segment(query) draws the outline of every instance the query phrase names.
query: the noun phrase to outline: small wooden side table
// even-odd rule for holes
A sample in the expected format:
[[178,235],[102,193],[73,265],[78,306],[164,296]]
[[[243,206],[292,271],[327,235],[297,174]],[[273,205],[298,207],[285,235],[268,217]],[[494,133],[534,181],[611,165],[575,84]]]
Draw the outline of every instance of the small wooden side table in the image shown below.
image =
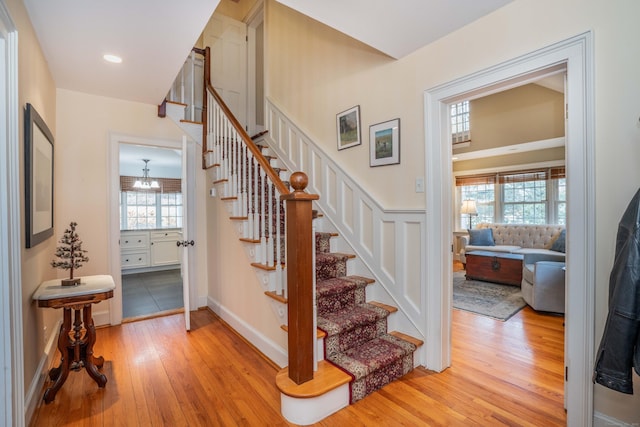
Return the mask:
[[[92,304],[111,298],[116,285],[110,275],[83,276],[79,285],[73,286],[62,286],[60,278],[43,282],[33,295],[33,300],[37,301],[39,307],[62,308],[64,311],[58,339],[58,349],[61,354],[60,366],[50,369],[48,376],[55,383],[44,392],[44,400],[47,404],[53,401],[56,394],[66,380],[70,370],[80,371],[84,367],[100,388],[105,386],[108,378],[97,370],[104,365],[104,357],[94,357],[93,349],[96,339],[96,332],[91,311]],[[72,329],[71,314],[74,310],[74,320]]]

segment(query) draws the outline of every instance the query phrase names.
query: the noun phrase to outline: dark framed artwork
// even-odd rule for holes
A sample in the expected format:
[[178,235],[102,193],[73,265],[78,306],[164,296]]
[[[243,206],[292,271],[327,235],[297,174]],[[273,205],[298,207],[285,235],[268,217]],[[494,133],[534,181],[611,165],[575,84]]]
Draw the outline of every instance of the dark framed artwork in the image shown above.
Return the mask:
[[53,194],[54,140],[52,134],[44,121],[31,104],[27,103],[25,109],[24,121],[25,125],[25,175],[26,247],[31,248],[44,241],[53,235]]
[[400,163],[400,118],[370,126],[370,167],[396,164]]
[[337,132],[338,138],[337,140],[338,150],[344,149],[359,145],[361,144],[360,119],[360,109],[358,105],[338,114],[336,118],[337,122]]

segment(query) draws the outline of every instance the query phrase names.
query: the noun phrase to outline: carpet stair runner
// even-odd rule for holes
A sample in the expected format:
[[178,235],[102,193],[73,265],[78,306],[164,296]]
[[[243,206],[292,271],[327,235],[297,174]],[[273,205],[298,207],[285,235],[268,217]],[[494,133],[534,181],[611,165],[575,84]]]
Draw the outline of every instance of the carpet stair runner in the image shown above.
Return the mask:
[[348,255],[339,253],[331,253],[329,241],[334,234],[328,233],[316,233],[316,281],[317,327],[326,333],[325,344],[325,359],[332,363],[350,375],[352,379],[350,386],[350,399],[353,403],[389,383],[401,377],[413,369],[413,354],[416,349],[415,344],[387,331],[387,318],[394,308],[377,303],[366,303],[365,287],[374,280],[363,277],[346,275]]

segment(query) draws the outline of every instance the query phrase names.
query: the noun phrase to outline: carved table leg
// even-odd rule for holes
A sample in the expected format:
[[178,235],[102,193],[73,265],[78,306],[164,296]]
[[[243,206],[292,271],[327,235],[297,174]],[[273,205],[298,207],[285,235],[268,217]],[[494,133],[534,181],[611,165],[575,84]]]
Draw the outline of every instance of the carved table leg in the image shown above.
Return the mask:
[[91,313],[91,304],[87,304],[83,309],[84,325],[86,330],[85,341],[86,348],[85,349],[85,367],[90,376],[95,380],[99,387],[105,387],[107,380],[106,376],[97,370],[102,367],[104,363],[104,357],[93,357],[93,349],[96,339],[96,332]]
[[69,334],[71,327],[71,309],[67,308],[64,308],[63,324],[61,326],[58,341],[58,349],[61,354],[61,363],[57,368],[53,368],[49,373],[49,377],[55,380],[54,384],[45,391],[44,396],[45,403],[49,403],[53,401],[57,392],[66,380],[69,373],[69,364],[70,364],[68,347],[71,345]]

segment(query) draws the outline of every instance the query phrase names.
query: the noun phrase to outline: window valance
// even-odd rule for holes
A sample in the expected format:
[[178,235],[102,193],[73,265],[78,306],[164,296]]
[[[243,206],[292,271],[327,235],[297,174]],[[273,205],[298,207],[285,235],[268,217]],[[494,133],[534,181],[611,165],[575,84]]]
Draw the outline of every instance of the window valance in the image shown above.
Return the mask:
[[129,192],[136,191],[156,192],[165,193],[181,193],[181,179],[169,178],[152,178],[156,181],[158,181],[160,188],[156,189],[152,189],[142,190],[134,188],[133,185],[141,177],[127,176],[120,176],[120,190]]
[[524,170],[506,171],[488,174],[482,174],[466,176],[460,176],[456,177],[456,186],[463,186],[489,184],[499,184],[523,182],[542,180],[557,179],[565,178],[565,166]]

